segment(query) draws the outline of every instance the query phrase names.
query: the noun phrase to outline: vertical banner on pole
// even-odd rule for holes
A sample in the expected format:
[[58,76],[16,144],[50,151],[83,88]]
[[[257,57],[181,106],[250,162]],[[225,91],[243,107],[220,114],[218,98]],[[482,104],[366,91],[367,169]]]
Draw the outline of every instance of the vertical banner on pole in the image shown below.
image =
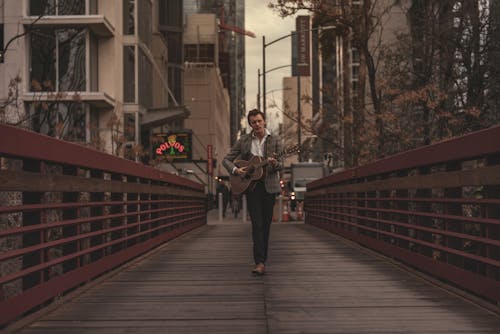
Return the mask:
[[297,70],[301,76],[310,76],[310,33],[311,35],[310,26],[310,16],[302,16],[304,15],[296,17],[297,42],[298,48],[297,46],[298,51]]
[[211,144],[207,145],[207,173],[209,176],[213,176],[213,148]]

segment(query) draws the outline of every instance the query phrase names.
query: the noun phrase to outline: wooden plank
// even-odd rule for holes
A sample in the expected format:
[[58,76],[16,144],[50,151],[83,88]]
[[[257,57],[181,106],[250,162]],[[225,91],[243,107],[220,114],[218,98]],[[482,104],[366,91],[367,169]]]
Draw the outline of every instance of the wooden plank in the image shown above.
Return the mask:
[[268,271],[264,277],[254,277],[249,273],[252,266],[250,224],[210,225],[171,242],[153,255],[115,275],[102,284],[87,291],[24,329],[20,333],[36,334],[45,333],[140,333],[295,333],[449,333],[466,332],[496,333],[500,327],[499,317],[426,282],[402,270],[393,264],[354,247],[341,239],[308,225],[283,223],[272,226]]

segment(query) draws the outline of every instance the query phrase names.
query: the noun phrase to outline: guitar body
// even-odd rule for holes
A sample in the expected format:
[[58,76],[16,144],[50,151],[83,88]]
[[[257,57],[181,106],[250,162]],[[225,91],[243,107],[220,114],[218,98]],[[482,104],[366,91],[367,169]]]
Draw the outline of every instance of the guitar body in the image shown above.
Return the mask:
[[254,156],[248,161],[244,160],[238,160],[234,161],[235,166],[239,168],[243,167],[247,167],[245,175],[230,175],[231,190],[233,194],[238,195],[246,191],[251,183],[259,179],[263,176],[263,170],[261,165],[262,161],[262,157]]
[[[243,160],[237,160],[233,162],[238,168],[247,167],[245,175],[230,175],[231,190],[233,194],[238,195],[246,191],[251,184],[253,182],[262,178],[263,174],[263,168],[268,164],[268,160],[257,156],[253,156],[249,161]],[[300,151],[300,145],[293,145],[288,147],[283,151],[279,153],[273,155],[276,159],[280,159],[283,157]]]

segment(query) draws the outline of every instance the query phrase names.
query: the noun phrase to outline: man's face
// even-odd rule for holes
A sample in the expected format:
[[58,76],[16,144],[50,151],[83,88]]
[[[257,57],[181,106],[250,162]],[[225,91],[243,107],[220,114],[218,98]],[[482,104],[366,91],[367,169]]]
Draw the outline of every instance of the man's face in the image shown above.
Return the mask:
[[266,125],[265,121],[262,116],[262,115],[259,114],[254,116],[249,117],[249,123],[253,130],[256,135],[263,135],[265,132],[265,125]]

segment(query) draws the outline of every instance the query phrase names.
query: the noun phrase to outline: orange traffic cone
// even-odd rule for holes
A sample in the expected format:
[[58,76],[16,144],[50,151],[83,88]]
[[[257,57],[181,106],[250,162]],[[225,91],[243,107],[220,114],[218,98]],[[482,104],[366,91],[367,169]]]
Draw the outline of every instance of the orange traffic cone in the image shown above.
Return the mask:
[[286,203],[284,203],[283,208],[282,218],[282,222],[288,222],[290,220],[290,216],[288,210],[288,204]]
[[297,205],[297,220],[303,220],[304,216],[303,218],[303,207],[302,209],[303,205],[302,202],[299,202]]

